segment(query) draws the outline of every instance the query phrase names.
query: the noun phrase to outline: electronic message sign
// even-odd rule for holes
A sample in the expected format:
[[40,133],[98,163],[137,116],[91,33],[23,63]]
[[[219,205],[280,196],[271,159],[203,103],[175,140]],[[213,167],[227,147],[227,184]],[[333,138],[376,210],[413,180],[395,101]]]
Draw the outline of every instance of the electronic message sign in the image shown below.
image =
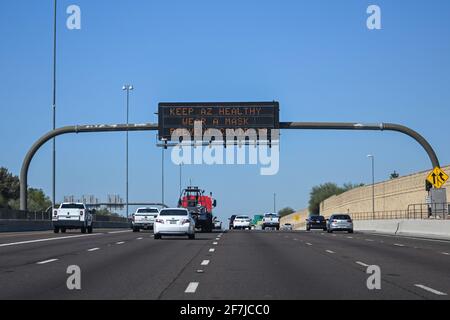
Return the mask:
[[172,133],[178,129],[187,129],[191,134],[192,139],[194,134],[194,127],[195,123],[201,122],[203,132],[209,129],[218,129],[225,135],[226,129],[231,129],[236,130],[241,129],[246,130],[250,129],[261,130],[267,130],[269,136],[272,129],[279,129],[279,102],[243,102],[182,103],[160,103],[158,112],[159,118],[159,140],[171,140]]

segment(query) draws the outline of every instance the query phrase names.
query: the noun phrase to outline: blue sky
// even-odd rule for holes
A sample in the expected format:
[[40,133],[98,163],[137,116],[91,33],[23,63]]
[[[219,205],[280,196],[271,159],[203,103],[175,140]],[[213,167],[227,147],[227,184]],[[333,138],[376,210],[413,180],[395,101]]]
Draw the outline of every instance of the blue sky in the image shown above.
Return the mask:
[[[121,88],[126,82],[135,85],[131,98],[130,122],[156,122],[157,103],[165,101],[280,101],[281,121],[342,121],[403,123],[422,133],[435,148],[442,164],[450,163],[448,119],[450,98],[450,2],[445,0],[425,1],[364,1],[360,0],[320,1],[152,1],[60,0],[58,15],[58,75],[57,126],[77,124],[125,123],[125,97]],[[367,153],[376,154],[376,181],[386,180],[394,169],[402,175],[431,168],[426,155],[414,141],[395,132],[282,132],[280,173],[275,176],[260,176],[258,166],[190,166],[184,168],[184,182],[191,178],[193,183],[213,192],[219,203],[216,213],[223,219],[234,213],[254,214],[272,210],[272,193],[277,192],[277,207],[291,206],[297,209],[306,207],[311,186],[325,182],[371,182],[371,168]],[[25,153],[35,140],[51,128],[52,1],[3,1],[0,13],[0,111],[0,164],[18,175]],[[119,132],[95,135],[66,136],[58,139],[57,196],[94,194],[106,201],[106,194],[119,193],[124,195],[125,136]],[[157,148],[155,133],[130,133],[130,201],[156,201],[161,199],[161,150]],[[37,154],[30,169],[29,184],[51,193],[51,149],[49,144]],[[175,206],[178,194],[178,170],[166,156],[166,202]],[[366,10],[369,4],[378,4],[382,11],[382,30],[370,31],[366,28]],[[82,15],[82,30],[66,29],[66,8],[72,4],[80,5]]]

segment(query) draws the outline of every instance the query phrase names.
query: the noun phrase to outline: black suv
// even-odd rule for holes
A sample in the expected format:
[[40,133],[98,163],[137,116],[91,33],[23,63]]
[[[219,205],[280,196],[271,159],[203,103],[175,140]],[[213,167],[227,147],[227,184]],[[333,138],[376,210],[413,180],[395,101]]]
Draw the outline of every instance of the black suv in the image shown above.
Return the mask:
[[326,220],[323,216],[316,215],[318,216],[310,216],[306,221],[306,231],[310,231],[312,229],[322,229],[323,231],[327,231],[327,227]]

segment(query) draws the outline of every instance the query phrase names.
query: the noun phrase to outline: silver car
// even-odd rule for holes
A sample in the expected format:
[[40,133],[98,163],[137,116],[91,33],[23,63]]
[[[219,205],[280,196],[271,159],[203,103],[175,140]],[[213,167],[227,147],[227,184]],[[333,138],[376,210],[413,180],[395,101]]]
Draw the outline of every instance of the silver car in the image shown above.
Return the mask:
[[291,223],[285,223],[282,227],[281,229],[285,231],[292,231],[293,229],[293,227]]
[[346,231],[349,233],[353,233],[354,231],[353,226],[353,222],[351,218],[348,214],[334,214],[330,216],[330,217],[327,221],[327,233],[331,233],[335,231]]

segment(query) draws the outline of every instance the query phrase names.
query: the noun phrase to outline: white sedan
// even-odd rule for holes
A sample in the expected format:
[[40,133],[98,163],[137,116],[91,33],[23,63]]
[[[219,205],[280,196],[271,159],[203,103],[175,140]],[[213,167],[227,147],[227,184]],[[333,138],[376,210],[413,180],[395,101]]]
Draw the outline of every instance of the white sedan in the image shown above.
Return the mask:
[[189,239],[195,239],[195,222],[188,210],[180,208],[167,208],[161,210],[155,220],[154,227],[154,239],[161,239],[162,236],[188,236]]
[[233,228],[236,229],[246,229],[251,230],[251,219],[247,216],[241,215],[243,216],[237,216],[233,222]]

